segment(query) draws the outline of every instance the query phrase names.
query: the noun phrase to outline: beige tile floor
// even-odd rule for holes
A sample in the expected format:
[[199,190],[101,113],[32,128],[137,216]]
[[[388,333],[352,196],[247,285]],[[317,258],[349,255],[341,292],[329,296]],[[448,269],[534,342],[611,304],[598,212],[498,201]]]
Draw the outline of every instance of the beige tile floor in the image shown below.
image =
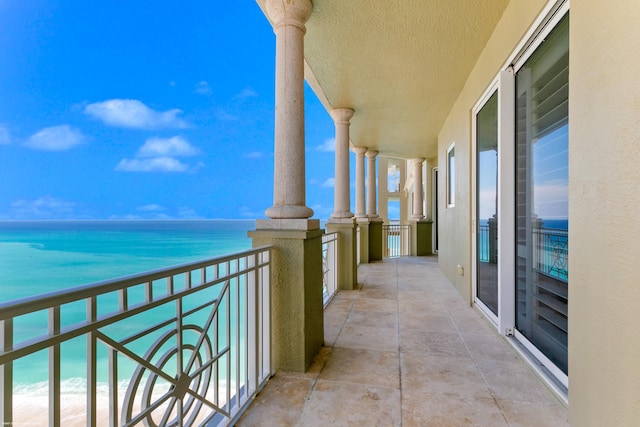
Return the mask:
[[241,426],[447,426],[568,426],[566,409],[544,385],[514,351],[473,308],[469,307],[439,270],[436,257],[408,257],[361,265],[358,270],[359,290],[339,292],[325,311],[325,344],[308,373],[277,372],[237,424]]

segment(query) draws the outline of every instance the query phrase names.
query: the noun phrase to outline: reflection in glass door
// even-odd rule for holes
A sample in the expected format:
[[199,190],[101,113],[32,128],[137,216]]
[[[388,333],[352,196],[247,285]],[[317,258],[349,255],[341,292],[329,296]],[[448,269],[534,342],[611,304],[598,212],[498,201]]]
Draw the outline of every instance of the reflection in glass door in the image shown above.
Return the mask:
[[516,321],[516,330],[525,337],[557,367],[566,374],[568,370],[567,344],[568,340],[568,208],[569,46],[569,22],[566,16],[517,72],[516,77],[517,107],[516,150],[517,157],[516,180],[516,266],[517,270]]
[[477,172],[476,183],[476,198],[477,202],[476,213],[477,234],[476,239],[476,299],[480,301],[497,316],[498,312],[498,224],[497,220],[498,150],[498,105],[497,92],[495,92],[476,115],[476,157]]

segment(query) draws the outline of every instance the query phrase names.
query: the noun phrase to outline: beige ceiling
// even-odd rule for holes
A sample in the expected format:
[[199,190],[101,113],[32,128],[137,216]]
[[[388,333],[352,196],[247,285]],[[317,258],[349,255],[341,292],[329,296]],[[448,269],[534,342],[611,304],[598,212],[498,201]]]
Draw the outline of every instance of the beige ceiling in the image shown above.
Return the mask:
[[[437,151],[437,136],[466,79],[509,1],[505,0],[313,0],[313,13],[307,24],[305,40],[306,79],[327,109],[348,107],[355,110],[350,130],[353,145],[377,149],[381,154],[406,158],[435,156]],[[265,0],[257,0],[264,12]]]

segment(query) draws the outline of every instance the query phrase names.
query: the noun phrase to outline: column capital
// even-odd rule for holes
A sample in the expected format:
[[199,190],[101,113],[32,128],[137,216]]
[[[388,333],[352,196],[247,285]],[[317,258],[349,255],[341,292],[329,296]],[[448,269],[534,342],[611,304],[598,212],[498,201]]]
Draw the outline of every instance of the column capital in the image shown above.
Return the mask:
[[352,147],[352,151],[358,156],[360,156],[364,157],[364,156],[368,149],[367,147]]
[[365,154],[367,158],[374,158],[378,155],[378,151],[372,150],[368,150]]
[[283,26],[294,26],[299,28],[304,32],[306,31],[305,24],[311,15],[312,11],[312,0],[266,0],[266,6],[267,14],[272,21],[274,29],[277,29]]
[[425,159],[423,158],[414,158],[411,160],[415,163],[413,164],[421,164],[423,163]]
[[332,110],[331,110],[330,114],[335,124],[349,124],[351,119],[354,114],[354,110],[349,108],[337,108]]

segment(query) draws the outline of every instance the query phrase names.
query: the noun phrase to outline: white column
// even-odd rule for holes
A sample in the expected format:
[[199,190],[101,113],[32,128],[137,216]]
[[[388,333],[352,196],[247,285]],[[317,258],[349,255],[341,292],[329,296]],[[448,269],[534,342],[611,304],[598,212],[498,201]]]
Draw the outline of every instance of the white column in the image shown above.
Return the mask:
[[412,159],[413,177],[413,211],[412,220],[420,220],[424,218],[423,205],[423,197],[422,174],[422,164],[424,159],[420,158]]
[[354,216],[350,209],[349,144],[349,130],[350,120],[354,113],[353,109],[343,108],[339,108],[331,111],[331,117],[333,118],[335,126],[335,170],[334,193],[334,211],[330,216],[335,219],[350,218]]
[[367,215],[371,218],[378,218],[377,212],[376,199],[376,157],[379,153],[376,151],[370,150],[366,152],[366,156],[368,161],[367,172]]
[[306,206],[305,193],[305,146],[304,123],[304,35],[306,31],[305,24],[312,12],[312,4],[310,0],[267,0],[266,7],[268,15],[272,22],[276,36],[276,86],[275,97],[276,101],[274,155],[274,205],[266,210],[266,215],[273,219],[301,219],[310,218],[314,211]]
[[355,218],[363,218],[367,217],[365,206],[365,171],[364,160],[367,149],[366,147],[354,147],[353,150],[356,155],[356,167],[355,171],[356,175],[355,204]]

